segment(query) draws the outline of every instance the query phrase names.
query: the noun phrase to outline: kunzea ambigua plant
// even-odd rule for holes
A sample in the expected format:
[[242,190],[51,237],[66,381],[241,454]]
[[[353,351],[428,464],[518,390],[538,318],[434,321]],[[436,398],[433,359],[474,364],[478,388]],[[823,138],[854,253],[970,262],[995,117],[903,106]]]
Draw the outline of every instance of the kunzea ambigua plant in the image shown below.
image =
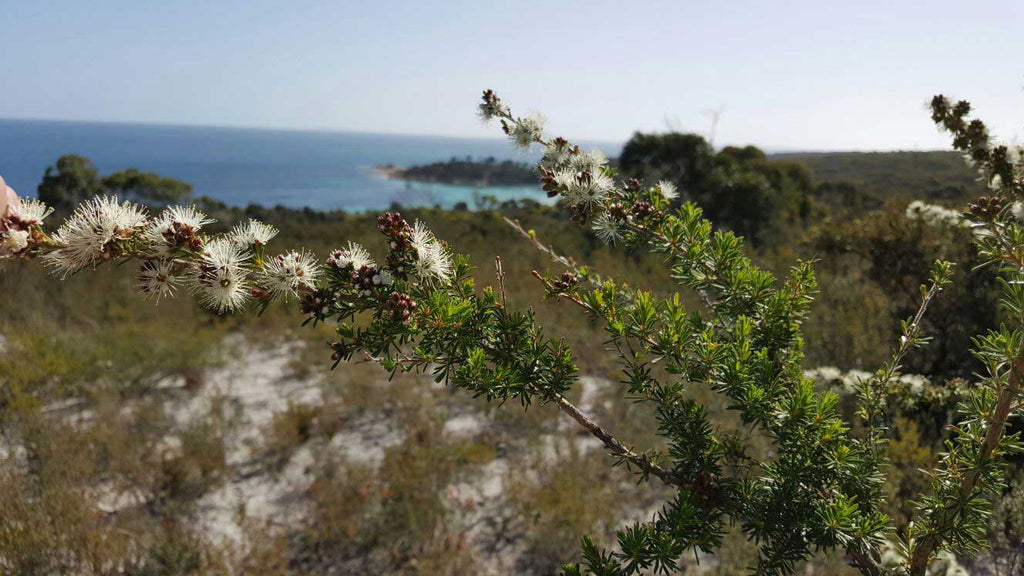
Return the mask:
[[[986,371],[965,399],[928,493],[919,499],[915,521],[897,529],[881,511],[889,420],[887,394],[907,353],[926,342],[921,320],[928,306],[949,281],[951,264],[937,261],[929,284],[922,286],[919,312],[902,324],[902,336],[889,362],[859,386],[857,424],[842,421],[834,393],[818,391],[804,374],[801,329],[817,286],[810,263],[798,262],[783,280],[754,265],[733,233],[713,229],[696,204],[679,202],[674,184],[621,180],[599,152],[586,152],[562,138],[546,139],[541,117],[517,117],[492,91],[486,91],[478,111],[485,120],[497,120],[517,147],[544,147],[537,169],[541,188],[567,206],[575,222],[588,227],[604,242],[660,255],[671,275],[703,304],[688,310],[678,295],[663,296],[627,287],[559,255],[513,221],[509,223],[561,266],[556,272],[535,273],[547,297],[568,302],[603,326],[620,362],[630,398],[651,404],[664,451],[637,451],[566,400],[579,371],[565,343],[545,337],[531,313],[507,307],[499,259],[497,286],[476,289],[467,257],[455,254],[421,222],[409,223],[397,212],[385,212],[377,221],[389,247],[378,263],[363,247],[349,242],[321,263],[305,250],[272,255],[266,250],[277,230],[253,220],[217,236],[203,232],[211,220],[193,207],[169,207],[153,218],[141,206],[101,196],[85,202],[52,234],[43,228],[50,209],[35,199],[18,199],[5,185],[0,196],[0,258],[39,258],[63,277],[111,260],[139,260],[138,289],[157,300],[187,289],[216,312],[265,307],[277,299],[299,298],[306,323],[335,322],[339,338],[331,346],[333,363],[369,359],[390,372],[429,372],[439,381],[496,402],[553,403],[602,442],[616,463],[634,472],[640,482],[664,482],[675,494],[650,520],[623,527],[609,550],[584,537],[581,562],[563,566],[564,575],[673,573],[685,555],[717,550],[729,524],[737,524],[758,547],[756,574],[788,574],[814,553],[838,551],[863,574],[925,574],[938,554],[977,555],[983,548],[989,501],[1002,489],[1002,456],[1018,447],[1016,436],[1004,434],[1007,419],[1020,409],[1019,392],[1024,364],[1024,227],[1013,215],[1010,203],[1024,201],[1024,166],[1018,153],[992,144],[982,123],[965,120],[970,106],[934,99],[934,119],[979,168],[994,194],[976,201],[967,215],[985,259],[1003,270],[1003,303],[1015,324],[978,338],[976,354]],[[772,444],[771,457],[752,457],[738,436],[712,427],[706,408],[689,398],[685,388],[697,386],[723,394],[746,427],[756,427]]]

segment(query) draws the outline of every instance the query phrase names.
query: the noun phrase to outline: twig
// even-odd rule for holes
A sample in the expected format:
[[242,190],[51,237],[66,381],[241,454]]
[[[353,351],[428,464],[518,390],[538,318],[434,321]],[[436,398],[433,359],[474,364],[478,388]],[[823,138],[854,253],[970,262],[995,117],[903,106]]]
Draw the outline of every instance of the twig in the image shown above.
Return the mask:
[[[503,220],[512,228],[531,243],[540,251],[550,256],[553,261],[564,266],[569,269],[575,274],[581,275],[580,267],[573,258],[559,255],[552,246],[546,245],[540,241],[535,233],[525,230],[517,219],[512,219],[503,216]],[[592,284],[596,286],[600,286],[600,277],[595,275],[588,275]]]
[[[683,485],[669,471],[662,468],[645,456],[632,451],[569,401],[563,395],[555,395],[555,401],[560,409],[575,420],[603,443],[608,450],[614,455],[628,461],[647,474],[653,474],[670,486],[679,486]],[[417,367],[427,365],[428,361],[424,359],[406,356],[401,356],[391,359],[396,363],[404,365]],[[385,359],[379,357],[375,357],[367,353],[364,357],[364,361],[378,363]]]
[[673,486],[680,486],[680,482],[668,471],[662,468],[645,456],[633,452],[598,424],[582,412],[564,397],[560,395],[556,397],[556,402],[560,409],[575,420],[603,443],[611,453],[635,465],[645,473],[655,475],[667,484]]
[[[670,241],[667,236],[660,232],[645,226],[627,223],[627,226],[631,228],[636,232],[644,233],[649,235],[656,240],[668,246],[671,252],[678,258],[683,258],[687,257],[684,251],[679,248],[675,243]],[[716,313],[716,301],[703,288],[692,287],[692,289],[697,295],[708,310],[713,313]]]
[[[1024,355],[1020,355],[1013,362],[1007,383],[1000,392],[995,408],[986,425],[987,429],[986,437],[979,449],[979,462],[983,464],[989,461],[1002,438],[1007,418],[1024,382]],[[908,572],[911,576],[924,576],[933,555],[941,543],[939,539],[933,535],[923,538],[915,549],[912,556]],[[982,471],[981,466],[976,466],[966,473],[960,483],[960,493],[965,494],[972,494]]]
[[504,284],[504,273],[500,256],[495,256],[496,278],[503,307],[507,307],[506,296],[506,292]]

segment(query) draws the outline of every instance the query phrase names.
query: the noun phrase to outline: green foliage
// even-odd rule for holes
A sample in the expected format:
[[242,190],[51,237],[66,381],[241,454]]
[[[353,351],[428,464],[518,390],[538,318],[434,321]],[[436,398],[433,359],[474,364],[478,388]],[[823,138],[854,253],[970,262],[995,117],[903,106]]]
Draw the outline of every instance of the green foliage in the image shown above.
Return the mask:
[[174,179],[132,169],[117,172],[101,177],[90,159],[73,154],[60,157],[54,166],[49,166],[37,190],[38,198],[58,211],[66,211],[94,196],[106,193],[148,204],[162,205],[189,202],[192,190],[192,185]]
[[[887,318],[903,318],[913,315],[920,303],[919,285],[937,259],[964,263],[954,268],[945,297],[934,302],[924,320],[926,331],[934,336],[931,345],[909,356],[904,365],[904,371],[943,378],[970,377],[979,367],[970,351],[973,337],[998,325],[1000,288],[995,271],[990,267],[979,267],[974,264],[981,262],[972,231],[968,228],[909,217],[904,203],[892,202],[881,212],[857,217],[825,221],[813,228],[808,248],[822,260],[819,268],[829,271],[833,277],[845,275],[863,279],[855,286],[844,286],[845,290],[833,290],[814,311],[823,312],[835,304],[835,298],[852,298],[858,307],[871,306],[872,298],[883,297]],[[844,342],[873,338],[889,341],[898,336],[898,326],[891,322],[872,331],[856,324],[851,326]],[[822,361],[853,367],[853,359],[843,362],[843,356],[858,353],[833,348],[817,357]],[[847,327],[833,324],[824,328],[834,338]],[[867,322],[872,319],[863,317],[859,322]]]
[[446,162],[440,162],[403,168],[384,167],[390,174],[404,180],[445,183],[478,186],[522,185],[535,183],[536,176],[529,165],[508,160],[498,162],[493,156],[478,161],[471,158],[460,159],[453,157]]
[[652,182],[665,180],[676,184],[686,199],[698,204],[710,220],[748,239],[756,245],[785,232],[790,226],[802,224],[811,211],[810,198],[812,189],[809,173],[800,164],[771,160],[757,147],[727,147],[716,153],[707,141],[695,134],[670,133],[659,135],[637,133],[627,142],[619,159],[619,167],[623,176],[637,178]]
[[154,173],[142,172],[133,168],[111,174],[102,179],[102,188],[106,191],[117,195],[122,198],[131,199],[142,203],[159,205],[185,203],[189,201],[192,191],[192,185],[170,178],[160,176]]
[[101,193],[100,178],[98,172],[90,159],[76,155],[66,155],[59,158],[55,165],[47,168],[42,181],[37,190],[39,199],[55,209],[67,210],[95,195]]

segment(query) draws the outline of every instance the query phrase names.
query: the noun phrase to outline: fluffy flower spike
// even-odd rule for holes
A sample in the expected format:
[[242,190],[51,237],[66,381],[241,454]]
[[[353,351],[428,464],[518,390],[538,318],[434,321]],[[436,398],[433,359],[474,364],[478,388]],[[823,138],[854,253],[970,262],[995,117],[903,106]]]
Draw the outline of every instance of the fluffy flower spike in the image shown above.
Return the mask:
[[535,114],[528,117],[521,118],[509,126],[508,133],[513,142],[517,147],[524,148],[528,148],[543,137],[543,130],[545,121],[544,117],[538,114]]
[[239,244],[255,246],[266,246],[279,232],[276,228],[254,219],[250,219],[246,223],[237,225],[230,233],[230,238],[235,242]]
[[442,282],[448,282],[452,278],[453,270],[450,254],[445,246],[437,240],[432,231],[421,221],[417,221],[413,228],[411,236],[411,245],[416,250],[417,256],[415,267],[419,276],[426,280],[436,280]]
[[93,197],[82,203],[51,238],[63,248],[47,254],[45,260],[65,277],[91,264],[121,256],[123,251],[121,244],[139,236],[148,223],[144,208],[131,202],[119,202],[116,197]]
[[302,251],[292,251],[267,260],[264,264],[264,268],[257,276],[257,282],[270,293],[272,297],[279,298],[287,300],[290,296],[297,296],[301,287],[312,288],[320,272],[320,266],[310,253]]
[[658,183],[659,193],[666,199],[671,201],[678,197],[678,192],[675,185],[669,181],[663,180]]
[[138,286],[141,292],[158,302],[162,298],[172,297],[177,288],[181,284],[182,278],[175,274],[175,263],[170,260],[147,260],[141,265],[138,277]]
[[364,266],[375,266],[374,262],[369,253],[364,247],[356,243],[349,241],[346,247],[342,249],[335,249],[327,259],[327,264],[332,267],[340,269],[349,268],[358,269]]

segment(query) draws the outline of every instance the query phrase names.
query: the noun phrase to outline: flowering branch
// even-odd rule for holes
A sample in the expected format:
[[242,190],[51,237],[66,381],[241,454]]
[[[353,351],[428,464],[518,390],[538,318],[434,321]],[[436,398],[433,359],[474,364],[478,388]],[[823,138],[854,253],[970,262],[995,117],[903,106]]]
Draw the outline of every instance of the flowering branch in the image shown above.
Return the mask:
[[968,394],[960,409],[962,421],[954,426],[939,468],[933,471],[931,492],[918,503],[919,518],[901,544],[909,575],[922,576],[937,552],[946,546],[958,554],[977,554],[984,546],[985,521],[991,497],[998,493],[1003,485],[1001,456],[1022,449],[1017,435],[1007,436],[1005,432],[1006,421],[1017,408],[1024,379],[1024,313],[1023,268],[1024,231],[1004,204],[1003,196],[1017,202],[1024,198],[1024,163],[1019,150],[992,144],[987,128],[980,120],[966,120],[972,108],[966,101],[952,103],[943,96],[936,96],[931,103],[933,121],[953,136],[953,143],[978,170],[981,178],[996,194],[990,197],[984,195],[971,205],[967,217],[976,231],[975,239],[985,263],[995,263],[1000,266],[1003,294],[1001,305],[1017,321],[1014,328],[1003,327],[977,339],[975,354],[984,364],[987,373],[979,389]]
[[[817,395],[798,370],[801,356],[799,330],[814,288],[813,274],[805,263],[795,267],[791,278],[778,290],[772,275],[755,267],[743,253],[740,240],[730,233],[714,232],[698,207],[688,203],[673,209],[678,192],[668,181],[649,187],[636,180],[620,181],[601,153],[586,153],[562,138],[545,139],[537,117],[519,118],[492,92],[487,91],[481,105],[481,117],[497,119],[516,145],[541,144],[545,150],[538,167],[542,189],[569,208],[576,223],[587,224],[603,242],[646,248],[668,260],[673,276],[697,293],[712,314],[710,320],[684,310],[677,296],[660,298],[605,280],[595,287],[573,272],[555,278],[540,275],[549,297],[571,300],[604,325],[619,355],[633,395],[656,404],[659,432],[669,440],[674,473],[684,480],[678,500],[650,525],[619,533],[620,549],[609,554],[585,547],[583,566],[567,567],[566,572],[618,573],[675,566],[677,556],[667,555],[641,534],[647,528],[674,542],[680,552],[688,546],[714,550],[722,531],[718,520],[725,514],[741,521],[748,536],[761,542],[758,570],[768,573],[789,572],[810,546],[825,548],[842,546],[853,552],[881,543],[886,519],[860,500],[875,493],[879,475],[853,442],[835,411],[835,397]],[[777,462],[812,463],[795,468],[762,463],[763,476],[733,476],[725,472],[731,458],[712,433],[704,409],[681,396],[687,384],[703,384],[730,397],[745,423],[758,424],[776,444]],[[694,532],[663,528],[666,517],[693,519]],[[657,361],[680,381],[663,383],[652,369]]]

